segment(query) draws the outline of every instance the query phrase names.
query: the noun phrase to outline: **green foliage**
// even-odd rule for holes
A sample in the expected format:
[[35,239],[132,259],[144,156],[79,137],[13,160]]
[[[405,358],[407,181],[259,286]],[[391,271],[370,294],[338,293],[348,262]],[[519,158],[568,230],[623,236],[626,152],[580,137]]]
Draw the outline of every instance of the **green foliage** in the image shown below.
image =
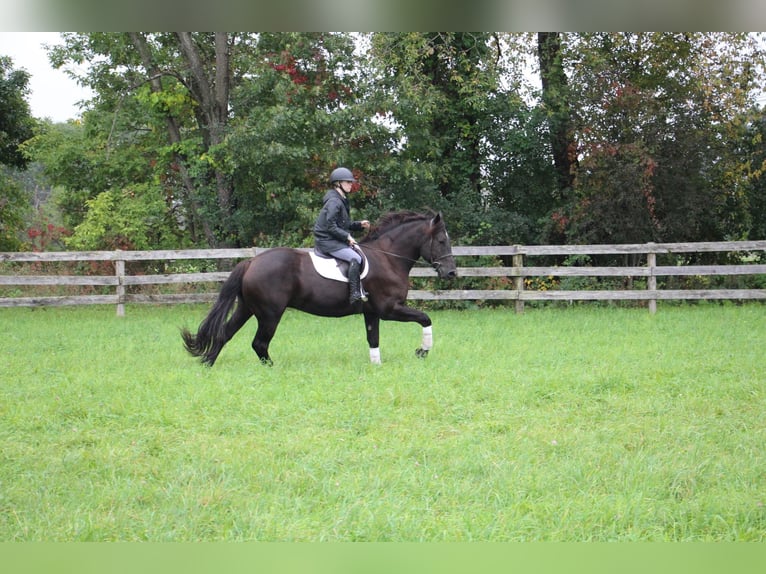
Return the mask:
[[747,239],[766,239],[766,110],[761,107],[760,114],[751,122],[747,123],[742,141],[744,154],[749,160],[746,164],[748,180],[747,185],[741,189],[745,194],[745,201],[747,206],[748,228]]
[[300,244],[311,237],[311,228],[328,183],[327,176],[334,165],[347,165],[353,169],[360,182],[360,192],[353,200],[374,193],[375,172],[368,169],[387,137],[387,129],[372,122],[358,105],[358,81],[351,72],[353,44],[346,34],[297,34],[262,34],[259,43],[261,58],[257,74],[250,83],[238,87],[233,96],[234,120],[224,146],[216,150],[216,154],[231,167],[234,182],[236,209],[234,215],[239,242],[244,244],[276,242]]
[[84,220],[74,229],[74,233],[66,242],[69,247],[77,250],[124,249],[133,249],[140,250],[168,248],[177,244],[177,222],[168,219],[168,209],[154,186],[143,184],[138,184],[126,188],[108,190],[87,201],[87,214]]
[[38,132],[25,146],[25,152],[43,166],[45,175],[51,183],[60,189],[54,198],[62,214],[65,225],[73,229],[86,218],[88,201],[113,187],[125,186],[137,181],[149,181],[152,175],[150,157],[158,152],[156,140],[147,141],[147,135],[114,138],[106,128],[110,118],[97,112],[87,112],[83,122],[71,122],[64,124],[43,124]]
[[22,168],[27,165],[28,159],[21,150],[21,144],[32,136],[35,122],[26,99],[29,93],[29,74],[23,70],[14,70],[12,60],[0,54],[0,251],[14,251],[23,246],[19,238],[29,206],[26,194],[18,179],[12,175],[11,168]]
[[388,96],[389,102],[382,102],[391,112],[393,120],[401,125],[407,143],[402,155],[426,163],[442,196],[447,198],[467,188],[478,196],[480,189],[481,145],[480,141],[488,122],[486,111],[488,98],[497,87],[497,71],[493,63],[494,56],[488,44],[489,33],[414,33],[398,34],[375,34],[373,41],[373,47],[380,78],[378,83],[381,93]]
[[[536,220],[546,212],[551,194],[550,175],[552,171],[535,126],[533,113],[519,96],[519,84],[515,80],[519,60],[504,56],[504,49],[522,51],[514,36],[501,39],[496,35],[467,33],[409,33],[405,34],[374,34],[372,40],[371,67],[376,73],[370,99],[378,109],[384,109],[386,121],[398,130],[395,164],[390,174],[392,207],[429,207],[444,211],[454,240],[460,242],[488,241],[493,244],[537,240]],[[412,172],[404,178],[394,175],[396,170]],[[529,151],[534,149],[542,152],[537,157]],[[534,206],[529,212],[523,208]]]
[[22,168],[27,164],[28,160],[21,152],[19,146],[32,136],[35,122],[26,99],[29,94],[29,73],[24,70],[14,70],[12,60],[7,57],[0,55],[0,165]]
[[22,245],[19,235],[24,223],[26,214],[29,210],[28,198],[19,182],[12,177],[9,169],[0,165],[0,251],[15,251],[20,249]]
[[[556,185],[555,173],[552,167],[549,145],[545,137],[547,121],[543,110],[525,104],[520,98],[508,94],[492,100],[492,122],[485,134],[488,146],[487,155],[491,156],[491,161],[485,159],[485,189],[480,206],[474,202],[474,215],[466,224],[468,235],[476,235],[473,244],[537,244],[550,237],[545,235],[546,227],[539,225],[562,200]],[[492,230],[491,236],[480,232],[488,224]]]
[[59,187],[61,191],[56,197],[56,202],[67,225],[74,226],[82,221],[86,208],[85,203],[92,195],[91,189],[96,186],[97,168],[93,155],[87,151],[88,141],[80,124],[70,123],[68,124],[42,124],[36,135],[25,144],[25,152],[43,167],[45,174],[53,184]]
[[581,164],[581,170],[577,182],[577,192],[581,198],[573,214],[570,232],[580,242],[593,244],[602,243],[634,243],[658,240],[660,233],[656,207],[655,191],[653,177],[656,166],[653,159],[640,144],[626,144],[591,149]]
[[[87,194],[88,199],[109,189],[123,187],[136,181],[153,182],[163,198],[183,211],[184,231],[195,241],[217,244],[218,236],[227,234],[228,184],[226,178],[202,158],[209,147],[218,144],[222,131],[210,114],[216,100],[212,87],[202,85],[201,78],[215,66],[215,60],[208,48],[215,42],[210,34],[192,35],[186,50],[181,47],[181,34],[108,33],[64,34],[64,44],[52,50],[51,57],[56,65],[82,61],[92,62],[86,73],[77,79],[99,94],[90,111],[84,116],[86,131],[93,144],[90,150],[98,160],[99,173],[107,175],[111,165],[119,174],[100,185],[93,186]],[[195,56],[199,56],[199,69],[189,62]]]
[[561,34],[543,92],[529,85],[529,65],[539,61],[533,34],[411,33],[103,33],[63,34],[64,44],[51,50],[53,64],[91,62],[78,79],[97,93],[79,124],[44,125],[25,149],[61,189],[56,195],[67,228],[85,222],[91,199],[141,183],[152,189],[151,204],[161,204],[179,242],[200,245],[308,245],[328,174],[337,164],[352,167],[361,184],[351,203],[358,216],[373,220],[388,210],[433,208],[444,212],[455,243],[491,243],[691,241],[763,236],[761,112],[754,108],[755,94],[763,84],[763,51],[754,35],[719,33],[627,33]]
[[571,87],[583,165],[578,170],[576,188],[568,208],[571,241],[703,241],[743,235],[745,207],[739,190],[746,182],[743,154],[726,142],[739,139],[739,125],[752,103],[752,91],[762,85],[764,54],[753,38],[742,34],[598,33],[571,37],[569,57],[572,71]]

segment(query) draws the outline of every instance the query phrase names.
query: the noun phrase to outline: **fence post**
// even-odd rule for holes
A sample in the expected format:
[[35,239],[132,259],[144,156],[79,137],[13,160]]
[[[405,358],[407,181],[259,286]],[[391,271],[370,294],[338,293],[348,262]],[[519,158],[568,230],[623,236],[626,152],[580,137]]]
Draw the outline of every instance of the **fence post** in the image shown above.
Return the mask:
[[[512,257],[512,262],[514,269],[517,274],[514,279],[515,290],[517,291],[517,298],[515,302],[515,311],[518,315],[524,312],[524,302],[521,296],[524,289],[524,277],[521,273],[523,266],[523,254],[517,252]],[[520,246],[516,245],[513,249],[518,250]]]
[[[656,291],[657,287],[657,281],[655,273],[656,261],[656,253],[654,250],[654,243],[649,243],[648,246],[647,261],[647,265],[649,272],[647,283],[647,290],[652,291]],[[656,299],[650,299],[648,302],[648,306],[650,314],[655,314],[657,310],[657,303]]]
[[125,298],[125,286],[124,282],[125,272],[125,259],[117,259],[115,262],[115,272],[117,279],[117,284],[116,291],[118,300],[116,313],[118,317],[123,317],[125,314],[125,306],[124,302]]

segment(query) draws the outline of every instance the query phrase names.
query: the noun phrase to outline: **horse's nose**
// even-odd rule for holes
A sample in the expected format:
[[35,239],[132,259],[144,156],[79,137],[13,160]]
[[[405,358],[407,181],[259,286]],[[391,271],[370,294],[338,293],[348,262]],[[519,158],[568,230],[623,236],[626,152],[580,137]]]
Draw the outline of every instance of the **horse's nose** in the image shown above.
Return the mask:
[[450,279],[454,279],[457,277],[457,273],[456,270],[450,270],[447,274],[447,278]]

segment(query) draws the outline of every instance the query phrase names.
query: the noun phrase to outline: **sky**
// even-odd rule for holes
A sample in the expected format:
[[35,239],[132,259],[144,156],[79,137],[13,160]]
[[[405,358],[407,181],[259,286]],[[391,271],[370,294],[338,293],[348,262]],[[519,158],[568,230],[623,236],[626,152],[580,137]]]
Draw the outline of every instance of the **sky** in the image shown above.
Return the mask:
[[49,62],[43,44],[55,45],[61,43],[61,35],[57,32],[0,32],[0,56],[10,56],[13,62],[13,69],[24,69],[31,74],[29,85],[31,93],[27,99],[30,105],[32,116],[42,119],[47,117],[54,122],[64,122],[81,117],[77,102],[90,97],[90,91],[79,86],[62,71],[54,69]]

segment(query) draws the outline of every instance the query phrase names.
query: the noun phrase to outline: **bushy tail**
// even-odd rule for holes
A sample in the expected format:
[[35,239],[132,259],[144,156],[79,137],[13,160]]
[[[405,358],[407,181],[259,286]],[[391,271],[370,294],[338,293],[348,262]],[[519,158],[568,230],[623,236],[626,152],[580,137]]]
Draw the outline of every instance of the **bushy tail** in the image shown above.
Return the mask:
[[195,357],[200,357],[203,364],[213,366],[221,350],[228,340],[226,332],[226,326],[227,320],[237,300],[241,295],[242,279],[249,266],[249,261],[241,261],[233,270],[222,286],[217,299],[210,311],[200,325],[195,336],[186,328],[181,329],[181,334],[186,350]]

